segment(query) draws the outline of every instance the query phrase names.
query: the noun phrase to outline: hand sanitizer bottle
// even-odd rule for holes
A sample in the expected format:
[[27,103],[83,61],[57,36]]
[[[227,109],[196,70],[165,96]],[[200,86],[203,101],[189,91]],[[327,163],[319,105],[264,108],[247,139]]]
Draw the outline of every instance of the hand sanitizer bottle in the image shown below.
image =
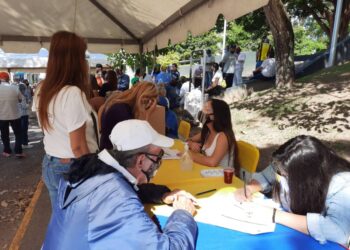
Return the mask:
[[187,143],[185,143],[184,147],[185,149],[184,154],[182,156],[180,161],[181,165],[181,169],[184,171],[191,171],[193,166],[193,161],[188,151],[189,149],[189,147]]

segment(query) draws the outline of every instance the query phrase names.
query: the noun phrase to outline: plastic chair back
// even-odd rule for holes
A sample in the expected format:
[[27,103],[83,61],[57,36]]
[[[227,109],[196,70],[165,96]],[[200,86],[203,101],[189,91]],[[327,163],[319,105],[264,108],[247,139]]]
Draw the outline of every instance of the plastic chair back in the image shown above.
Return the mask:
[[258,149],[254,146],[244,141],[237,141],[238,151],[238,160],[240,164],[241,169],[245,170],[251,174],[256,172],[256,170],[259,160],[260,154]]
[[188,139],[190,134],[191,127],[190,123],[187,122],[183,120],[181,120],[179,125],[178,132],[179,139],[183,140],[184,141]]

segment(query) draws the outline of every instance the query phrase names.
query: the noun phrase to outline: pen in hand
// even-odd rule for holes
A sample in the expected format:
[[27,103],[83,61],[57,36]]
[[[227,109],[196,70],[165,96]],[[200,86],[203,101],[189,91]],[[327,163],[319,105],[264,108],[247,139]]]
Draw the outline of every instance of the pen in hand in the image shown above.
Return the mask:
[[244,187],[244,193],[246,199],[247,197],[246,183],[245,172],[245,171],[243,171],[243,175]]
[[213,189],[209,190],[197,193],[197,194],[194,195],[197,196],[212,192],[216,191],[218,189]]

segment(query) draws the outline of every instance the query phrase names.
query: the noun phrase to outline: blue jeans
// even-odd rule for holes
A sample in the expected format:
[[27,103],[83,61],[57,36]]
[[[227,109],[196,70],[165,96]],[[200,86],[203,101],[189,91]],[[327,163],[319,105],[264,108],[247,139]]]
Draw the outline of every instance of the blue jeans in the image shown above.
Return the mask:
[[29,124],[28,120],[29,116],[27,114],[26,116],[22,116],[21,119],[22,136],[22,145],[28,145],[28,124]]
[[234,77],[233,81],[235,86],[239,87],[242,86],[243,82],[242,77],[243,68],[241,69],[235,69]]
[[213,72],[210,71],[206,71],[205,74],[205,88],[208,88],[211,84],[213,76]]
[[21,119],[19,118],[15,120],[0,120],[0,127],[1,137],[4,147],[4,148],[3,152],[6,153],[11,154],[12,152],[10,145],[10,139],[9,134],[10,136],[9,126],[11,126],[15,136],[15,154],[22,154],[22,136],[21,123]]
[[63,164],[62,159],[56,157],[50,156],[46,154],[44,157],[42,165],[42,174],[44,181],[45,184],[49,192],[52,208],[54,207],[54,203],[56,202],[59,184],[60,179],[62,178],[64,174],[68,172],[72,163],[72,159],[68,163],[64,163]]

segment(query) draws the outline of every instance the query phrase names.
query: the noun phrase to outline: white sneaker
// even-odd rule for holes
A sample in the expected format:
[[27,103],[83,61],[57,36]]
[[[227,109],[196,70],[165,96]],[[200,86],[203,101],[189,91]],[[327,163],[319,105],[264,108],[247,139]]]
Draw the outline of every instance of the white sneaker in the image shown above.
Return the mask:
[[27,144],[29,145],[22,145],[22,148],[27,149],[33,148],[33,145]]

